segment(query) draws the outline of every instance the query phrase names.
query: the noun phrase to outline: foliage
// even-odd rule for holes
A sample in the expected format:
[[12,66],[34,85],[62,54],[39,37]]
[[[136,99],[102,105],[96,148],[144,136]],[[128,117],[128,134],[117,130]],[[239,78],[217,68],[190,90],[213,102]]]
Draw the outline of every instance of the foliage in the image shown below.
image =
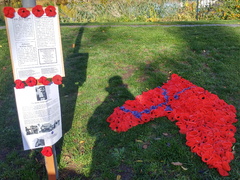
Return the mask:
[[149,1],[141,0],[137,1],[131,0],[122,0],[124,1],[116,0],[102,0],[100,1],[70,1],[68,4],[64,3],[59,5],[61,12],[61,22],[137,22],[148,22],[171,21],[189,21],[196,20],[196,15],[198,19],[218,20],[216,19],[240,19],[239,11],[239,5],[238,0],[232,0],[216,1],[215,3],[203,5],[197,4],[197,1],[161,1],[153,0]]
[[223,0],[215,3],[211,6],[200,9],[199,15],[200,17],[200,19],[209,19],[207,20],[220,19],[227,20],[240,19],[240,9],[239,0]]

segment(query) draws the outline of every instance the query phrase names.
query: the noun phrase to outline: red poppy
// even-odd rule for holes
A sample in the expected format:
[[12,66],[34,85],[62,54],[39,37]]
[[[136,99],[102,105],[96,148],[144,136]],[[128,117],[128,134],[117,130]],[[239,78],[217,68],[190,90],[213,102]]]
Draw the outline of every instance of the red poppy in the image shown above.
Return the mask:
[[21,17],[25,18],[29,16],[30,15],[30,11],[23,7],[18,9],[18,13]]
[[48,6],[47,8],[46,6],[45,12],[47,16],[52,17],[56,15],[56,8],[53,6]]
[[206,162],[206,163],[212,159],[212,153],[206,152],[202,155],[202,161]]
[[50,147],[44,147],[41,152],[43,156],[49,157],[53,155],[52,148]]
[[40,83],[44,85],[49,85],[51,82],[47,80],[47,78],[43,76],[37,81]]
[[41,17],[44,13],[44,11],[41,5],[37,5],[32,9],[32,13],[37,17]]
[[31,87],[36,85],[37,84],[37,80],[33,77],[28,77],[28,79],[24,82],[28,83],[26,84]]
[[16,87],[15,85],[16,89],[20,89],[25,87],[25,84],[20,80],[18,79],[14,81],[16,85]]
[[149,114],[147,114],[143,113],[141,117],[141,120],[145,122],[147,122],[151,120]]
[[229,176],[229,173],[225,170],[223,168],[219,168],[217,169],[220,175],[223,176]]
[[4,7],[3,12],[5,17],[12,18],[13,18],[15,13],[15,9],[11,7]]
[[138,101],[134,100],[127,100],[124,105],[125,108],[130,110],[133,111],[140,111],[144,110],[144,108]]
[[231,160],[230,161],[234,159],[234,156],[232,152],[227,151],[226,154],[227,159]]
[[63,84],[62,83],[62,77],[59,75],[55,75],[52,79],[53,83],[59,85]]

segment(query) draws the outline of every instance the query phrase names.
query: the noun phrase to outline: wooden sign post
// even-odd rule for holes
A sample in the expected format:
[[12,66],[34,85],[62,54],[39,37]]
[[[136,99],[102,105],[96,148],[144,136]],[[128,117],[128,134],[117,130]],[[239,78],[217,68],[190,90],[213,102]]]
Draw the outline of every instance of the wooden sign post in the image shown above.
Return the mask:
[[45,166],[47,171],[48,177],[49,180],[54,180],[58,179],[58,172],[57,163],[56,154],[55,145],[52,146],[53,155],[49,157],[45,156]]

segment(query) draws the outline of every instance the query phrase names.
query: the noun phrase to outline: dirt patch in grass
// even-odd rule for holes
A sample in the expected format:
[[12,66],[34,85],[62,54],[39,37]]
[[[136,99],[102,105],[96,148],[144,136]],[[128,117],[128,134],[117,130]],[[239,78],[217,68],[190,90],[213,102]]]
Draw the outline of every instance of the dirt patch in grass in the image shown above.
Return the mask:
[[123,80],[127,79],[132,76],[135,71],[139,69],[133,66],[129,66],[122,69],[126,70],[125,71],[125,72],[122,76]]
[[131,180],[133,177],[134,173],[133,168],[130,167],[124,164],[122,164],[117,168],[113,170],[115,171],[113,171],[116,176],[120,176],[120,179],[125,180]]
[[72,179],[77,179],[86,180],[90,178],[85,177],[83,174],[79,173],[76,171],[79,167],[77,164],[72,163],[70,164],[65,168],[60,170],[59,173],[59,178],[58,178],[59,180]]

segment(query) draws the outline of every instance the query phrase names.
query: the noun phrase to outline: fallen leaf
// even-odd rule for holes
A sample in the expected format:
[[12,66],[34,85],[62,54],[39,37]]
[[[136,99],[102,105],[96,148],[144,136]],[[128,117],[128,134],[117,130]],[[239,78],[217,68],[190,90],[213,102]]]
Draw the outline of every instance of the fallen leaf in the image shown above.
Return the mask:
[[80,141],[80,145],[81,144],[85,143],[85,141]]
[[169,134],[167,133],[163,133],[164,136],[169,136]]
[[137,160],[134,162],[143,162],[143,160]]
[[116,180],[121,180],[121,175],[117,175]]
[[182,163],[180,162],[172,162],[171,164],[175,165],[176,166],[182,166]]
[[144,142],[141,140],[136,139],[135,142],[142,143]]
[[189,169],[182,166],[180,167],[184,170],[188,170]]
[[155,129],[157,128],[157,125],[156,124],[152,124],[151,127]]
[[148,147],[147,143],[146,145],[145,143],[142,147],[143,149],[147,149]]

